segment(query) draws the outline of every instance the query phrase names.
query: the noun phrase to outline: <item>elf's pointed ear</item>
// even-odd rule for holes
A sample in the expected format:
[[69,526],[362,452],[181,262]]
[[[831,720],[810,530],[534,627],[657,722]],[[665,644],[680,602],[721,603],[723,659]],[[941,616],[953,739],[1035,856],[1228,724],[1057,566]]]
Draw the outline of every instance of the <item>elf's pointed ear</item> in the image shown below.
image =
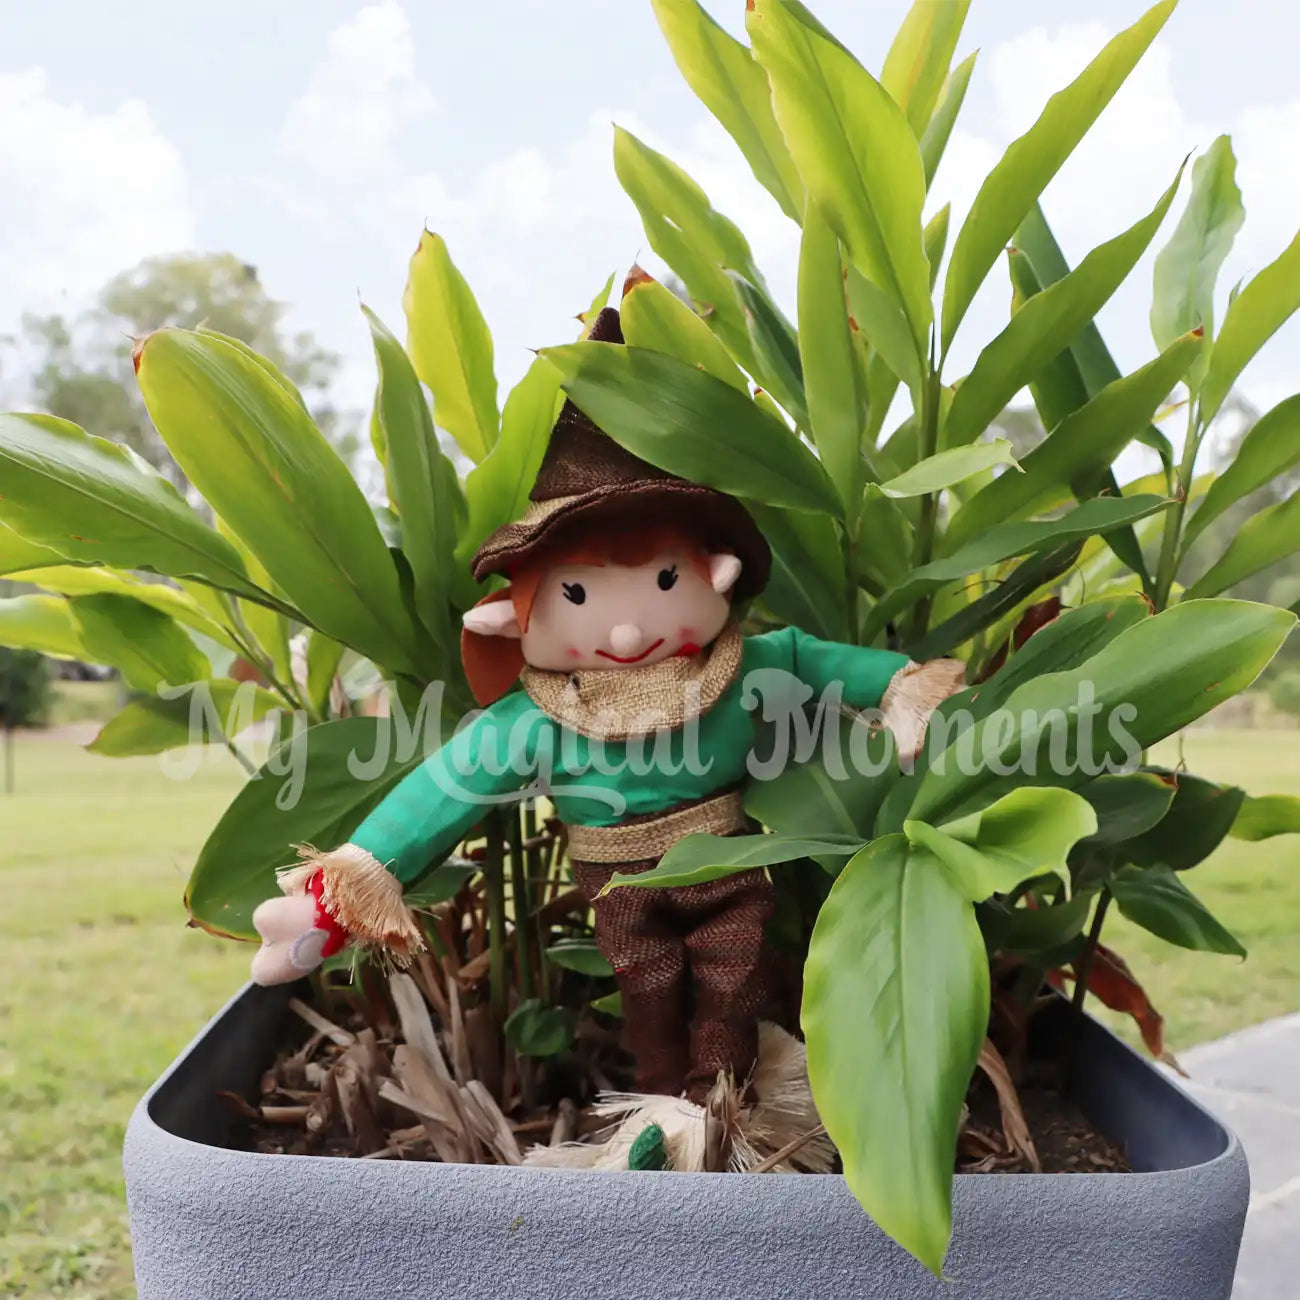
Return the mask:
[[522,634],[515,612],[513,601],[507,598],[477,605],[463,613],[462,622],[466,629],[480,635],[519,639]]
[[732,554],[722,553],[714,553],[709,556],[710,582],[716,593],[725,594],[731,590],[741,573],[742,564],[739,558]]

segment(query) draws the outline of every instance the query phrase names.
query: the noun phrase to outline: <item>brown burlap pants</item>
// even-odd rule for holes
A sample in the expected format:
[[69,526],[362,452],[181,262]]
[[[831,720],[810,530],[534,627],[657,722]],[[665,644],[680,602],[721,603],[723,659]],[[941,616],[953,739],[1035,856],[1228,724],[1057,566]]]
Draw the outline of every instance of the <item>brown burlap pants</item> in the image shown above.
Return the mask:
[[764,927],[774,908],[773,887],[759,868],[710,882],[673,889],[621,888],[600,899],[595,897],[616,870],[626,874],[651,870],[657,859],[631,863],[572,863],[575,880],[593,904],[597,943],[613,966],[622,998],[625,1045],[635,1058],[637,1090],[703,1100],[723,1069],[743,1085],[757,1060],[757,1020],[770,999],[769,976],[764,956]]

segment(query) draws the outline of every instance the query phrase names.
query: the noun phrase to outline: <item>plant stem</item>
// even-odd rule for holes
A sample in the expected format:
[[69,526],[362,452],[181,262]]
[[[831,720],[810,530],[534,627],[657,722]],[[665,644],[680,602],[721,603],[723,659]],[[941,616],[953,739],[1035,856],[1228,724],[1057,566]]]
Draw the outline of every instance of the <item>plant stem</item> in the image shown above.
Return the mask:
[[1091,971],[1100,940],[1102,929],[1112,896],[1109,888],[1103,888],[1100,894],[1084,949],[1075,964],[1075,984],[1071,1004],[1071,1027],[1067,1039],[1064,1056],[1063,1087],[1068,1090],[1073,1073],[1082,1035],[1084,1007]]
[[[938,427],[941,386],[939,372],[931,365],[925,371],[922,382],[921,425],[918,435],[918,462],[936,454],[938,441]],[[932,558],[938,513],[938,493],[927,493],[921,497],[918,523],[914,541],[913,568],[928,564]],[[928,628],[931,601],[925,596],[914,608],[912,622],[912,640],[921,637]]]
[[506,935],[505,881],[504,872],[504,815],[498,810],[493,810],[487,817],[486,855],[483,870],[488,906],[489,980],[490,1003],[494,1020],[498,1026],[504,1024],[508,1010],[508,994],[505,939]]
[[1155,585],[1155,599],[1156,613],[1166,609],[1178,566],[1183,524],[1194,474],[1195,462],[1204,433],[1198,422],[1195,404],[1188,400],[1188,425],[1178,472],[1177,494],[1175,502],[1166,515]]
[[550,1002],[550,987],[545,929],[541,914],[540,904],[547,879],[541,874],[542,862],[541,850],[534,842],[538,834],[536,803],[530,800],[523,808],[524,843],[530,846],[526,851],[525,868],[529,891],[530,917],[536,944],[536,956],[539,980],[539,994],[543,1003]]
[[514,910],[514,927],[520,994],[523,1001],[535,997],[533,946],[534,937],[530,886],[528,882],[523,844],[525,836],[522,823],[522,807],[515,807],[509,815],[507,829]]

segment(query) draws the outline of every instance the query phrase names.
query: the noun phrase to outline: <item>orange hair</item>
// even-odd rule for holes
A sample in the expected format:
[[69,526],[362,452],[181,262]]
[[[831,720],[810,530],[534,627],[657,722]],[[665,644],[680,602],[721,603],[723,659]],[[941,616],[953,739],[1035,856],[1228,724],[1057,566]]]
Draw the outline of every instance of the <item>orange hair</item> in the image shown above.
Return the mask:
[[[563,564],[636,566],[647,562],[656,555],[677,549],[686,551],[694,568],[705,581],[711,580],[708,551],[686,526],[669,523],[646,528],[622,527],[606,523],[568,530],[560,540],[527,558],[509,571],[510,585],[483,598],[478,605],[511,598],[520,629],[526,631],[538,589],[548,570]],[[462,628],[461,653],[467,680],[477,702],[484,707],[502,696],[514,685],[525,663],[518,639],[478,634]]]

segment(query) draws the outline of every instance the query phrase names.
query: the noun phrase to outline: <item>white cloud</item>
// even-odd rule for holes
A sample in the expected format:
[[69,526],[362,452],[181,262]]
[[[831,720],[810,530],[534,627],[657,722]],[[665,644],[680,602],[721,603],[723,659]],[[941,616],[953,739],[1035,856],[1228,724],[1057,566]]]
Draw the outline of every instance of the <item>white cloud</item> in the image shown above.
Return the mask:
[[185,168],[175,147],[159,130],[142,102],[131,100],[106,113],[52,98],[43,68],[0,75],[0,277],[10,300],[30,309],[61,307],[74,310],[112,274],[144,257],[193,246],[195,223]]
[[398,136],[404,127],[433,111],[436,105],[430,89],[416,76],[414,47],[407,15],[398,0],[379,0],[360,9],[354,17],[329,33],[325,54],[316,67],[303,94],[290,106],[279,137],[280,150],[319,174],[343,180],[381,173],[393,164]]

